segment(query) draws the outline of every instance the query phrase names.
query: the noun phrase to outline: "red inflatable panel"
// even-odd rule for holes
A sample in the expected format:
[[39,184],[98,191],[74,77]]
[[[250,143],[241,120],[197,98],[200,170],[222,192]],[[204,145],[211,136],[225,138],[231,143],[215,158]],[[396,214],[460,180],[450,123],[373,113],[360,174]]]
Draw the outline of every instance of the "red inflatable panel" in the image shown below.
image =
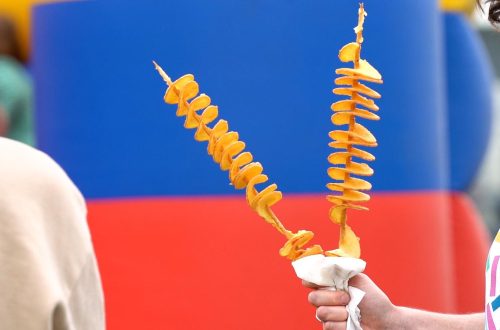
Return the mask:
[[[491,239],[484,226],[474,204],[466,194],[462,193],[455,193],[451,195],[452,205],[453,232],[454,242],[455,264],[455,275],[456,283],[458,312],[463,313],[467,313],[480,311],[484,305],[485,267],[489,245]],[[470,283],[480,283],[480,289],[478,290],[474,284],[474,289],[470,288]],[[481,295],[476,294],[477,291],[481,291]]]
[[[140,329],[295,329],[300,330],[321,328],[314,317],[314,310],[307,302],[307,291],[296,277],[289,262],[277,254],[285,239],[249,209],[243,196],[213,197],[173,198],[89,201],[89,219],[105,290],[108,326],[109,330]],[[447,312],[461,311],[454,289],[461,282],[453,276],[455,270],[467,281],[468,300],[464,305],[469,309],[482,310],[483,278],[476,275],[477,269],[467,266],[475,251],[484,251],[484,238],[479,230],[474,232],[475,239],[470,244],[481,246],[475,250],[469,247],[470,257],[461,256],[460,262],[454,263],[453,243],[462,245],[452,237],[455,232],[460,237],[476,225],[470,214],[462,213],[453,227],[450,218],[450,199],[448,193],[373,194],[369,212],[351,212],[350,223],[362,240],[363,257],[368,263],[367,273],[388,293],[394,303]],[[314,231],[318,236],[315,240],[328,248],[335,248],[339,229],[328,221],[327,215],[329,206],[324,195],[287,195],[274,209],[287,227],[293,230],[306,228]]]

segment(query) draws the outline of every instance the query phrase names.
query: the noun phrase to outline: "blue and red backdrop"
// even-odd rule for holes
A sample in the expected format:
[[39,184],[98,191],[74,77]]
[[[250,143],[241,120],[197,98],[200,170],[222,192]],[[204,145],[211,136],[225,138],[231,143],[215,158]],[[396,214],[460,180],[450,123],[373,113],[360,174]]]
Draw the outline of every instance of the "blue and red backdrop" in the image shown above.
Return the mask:
[[[39,146],[63,166],[88,199],[89,219],[106,293],[108,328],[113,329],[302,329],[318,327],[304,290],[288,262],[277,255],[284,239],[247,207],[243,193],[229,186],[227,175],[207,156],[204,144],[193,141],[193,132],[182,128],[183,119],[175,117],[175,107],[163,104],[162,97],[166,87],[153,68],[151,61],[157,60],[173,78],[191,72],[234,129],[284,193],[284,199],[273,209],[289,229],[312,229],[323,246],[336,248],[339,230],[327,218],[329,204],[326,200],[328,133],[332,129],[330,104],[337,98],[331,94],[339,47],[354,39],[358,3],[354,1],[170,1],[105,0],[41,5],[35,8],[33,35]],[[375,87],[383,96],[379,103],[382,121],[367,123],[380,143],[375,152],[372,200],[369,212],[349,214],[351,225],[361,239],[363,257],[368,263],[367,271],[395,303],[446,312],[479,311],[483,305],[483,272],[488,239],[480,220],[466,193],[477,172],[487,144],[491,106],[489,63],[478,38],[462,15],[440,13],[435,0],[366,1],[367,16],[363,54],[384,75],[384,85]]]

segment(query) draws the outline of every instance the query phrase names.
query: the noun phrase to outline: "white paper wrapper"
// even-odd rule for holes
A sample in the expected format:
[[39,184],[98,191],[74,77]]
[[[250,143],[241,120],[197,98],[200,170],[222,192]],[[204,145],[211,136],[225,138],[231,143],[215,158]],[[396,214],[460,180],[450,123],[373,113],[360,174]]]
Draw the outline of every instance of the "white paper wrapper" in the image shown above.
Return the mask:
[[329,290],[342,290],[348,292],[351,298],[350,303],[346,306],[349,316],[347,322],[347,330],[362,330],[360,323],[360,311],[358,307],[365,293],[361,290],[353,287],[348,286],[348,280],[354,276],[364,271],[366,265],[365,261],[359,259],[344,257],[326,257],[323,255],[314,255],[305,257],[291,263],[298,277],[303,280],[310,282]]

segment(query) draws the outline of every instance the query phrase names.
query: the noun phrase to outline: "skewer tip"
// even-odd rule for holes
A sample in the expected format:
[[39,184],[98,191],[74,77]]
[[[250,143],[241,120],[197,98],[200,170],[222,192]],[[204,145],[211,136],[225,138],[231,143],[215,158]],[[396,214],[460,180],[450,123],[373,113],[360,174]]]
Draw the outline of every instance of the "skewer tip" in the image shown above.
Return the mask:
[[166,83],[170,86],[172,84],[172,80],[171,79],[161,67],[153,60],[152,63],[154,64],[155,68]]

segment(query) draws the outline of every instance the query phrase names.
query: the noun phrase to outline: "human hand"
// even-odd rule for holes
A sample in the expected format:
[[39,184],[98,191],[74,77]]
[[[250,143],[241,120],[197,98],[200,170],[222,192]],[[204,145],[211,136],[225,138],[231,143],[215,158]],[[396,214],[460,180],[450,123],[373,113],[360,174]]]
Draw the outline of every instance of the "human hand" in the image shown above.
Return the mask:
[[[397,309],[383,292],[373,282],[369,277],[363,274],[359,274],[349,281],[349,285],[358,288],[366,293],[359,306],[361,313],[361,325],[364,330],[385,329],[391,329],[395,323]],[[308,299],[310,303],[317,307],[316,314],[317,318],[323,322],[323,330],[346,330],[348,316],[346,306],[350,299],[348,293],[341,291],[334,291],[324,290],[308,282],[302,282],[306,286],[317,290],[310,292]]]

